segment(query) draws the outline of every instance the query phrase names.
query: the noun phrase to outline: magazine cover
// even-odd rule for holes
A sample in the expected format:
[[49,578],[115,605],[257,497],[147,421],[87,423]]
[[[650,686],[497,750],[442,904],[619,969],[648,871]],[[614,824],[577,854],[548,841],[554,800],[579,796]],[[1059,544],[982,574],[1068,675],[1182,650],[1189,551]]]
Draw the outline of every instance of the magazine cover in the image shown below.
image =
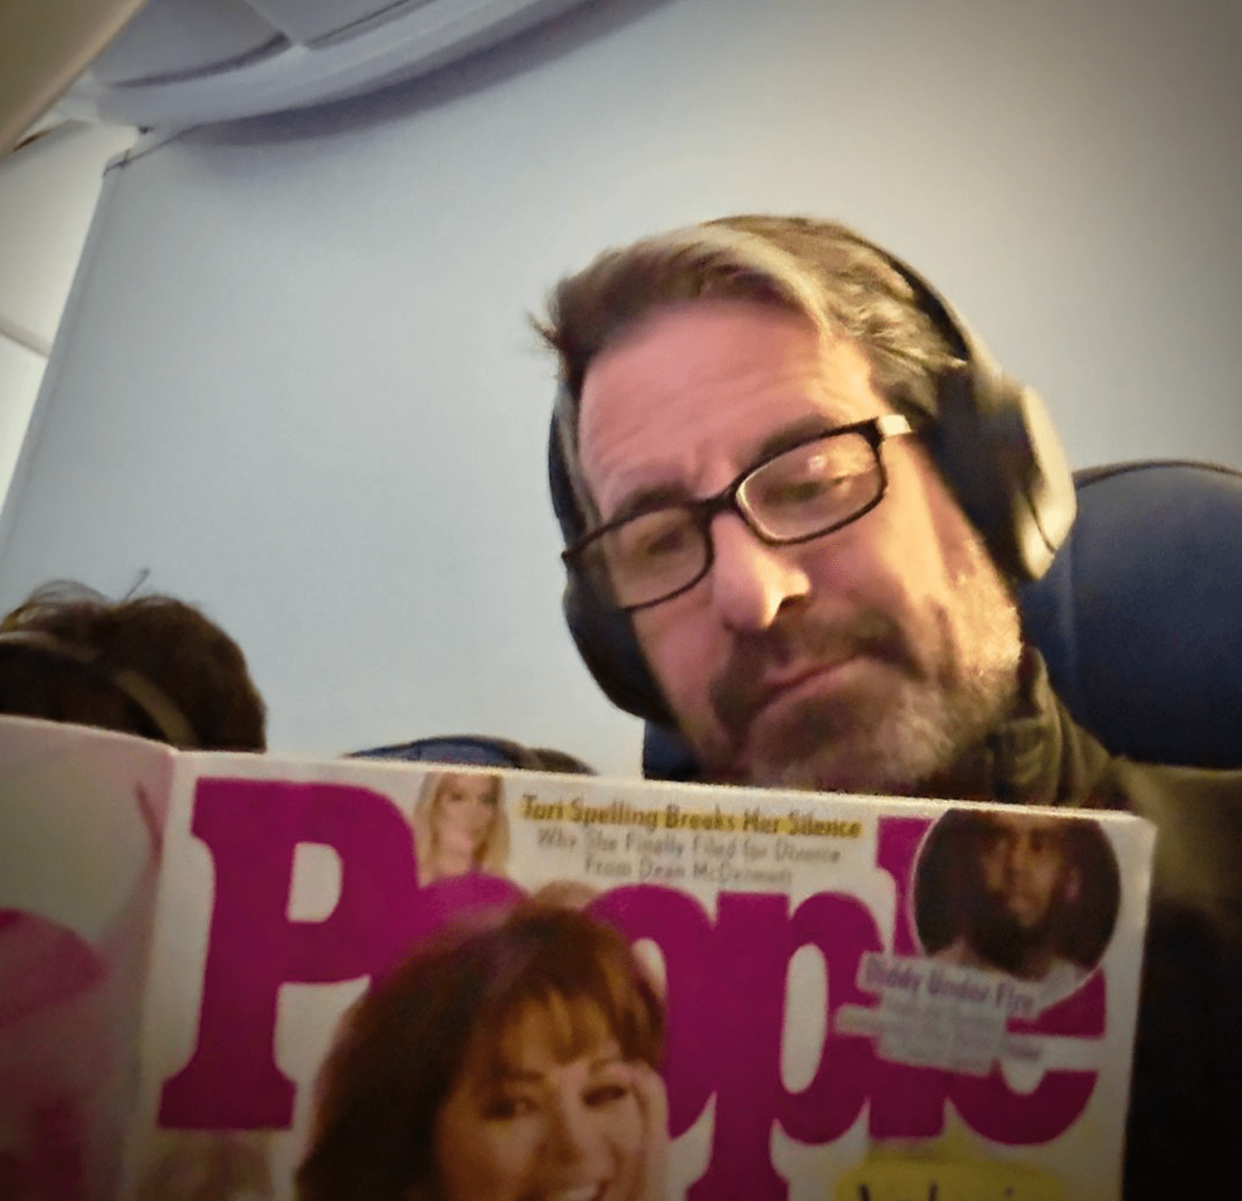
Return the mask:
[[[105,961],[104,912],[131,931],[126,1004],[113,1006],[114,1079],[110,1100],[128,1104],[119,1145],[116,1122],[99,1124],[99,1147],[117,1147],[112,1192],[33,1192],[29,1196],[230,1201],[266,1198],[471,1201],[1094,1201],[1118,1196],[1153,828],[1125,815],[747,790],[436,765],[173,752],[135,740],[77,733],[78,755],[128,763],[133,777],[106,805],[137,810],[146,838],[108,868],[110,906],[76,936]],[[0,1171],[30,1181],[39,1155],[12,1132],[56,1120],[7,1112],[0,1119]],[[78,931],[46,895],[2,897],[5,910]],[[0,833],[7,835],[22,804],[9,757],[0,753]],[[104,798],[91,769],[56,786]],[[65,853],[96,858],[84,834]],[[9,959],[0,957],[0,996],[8,997]]]

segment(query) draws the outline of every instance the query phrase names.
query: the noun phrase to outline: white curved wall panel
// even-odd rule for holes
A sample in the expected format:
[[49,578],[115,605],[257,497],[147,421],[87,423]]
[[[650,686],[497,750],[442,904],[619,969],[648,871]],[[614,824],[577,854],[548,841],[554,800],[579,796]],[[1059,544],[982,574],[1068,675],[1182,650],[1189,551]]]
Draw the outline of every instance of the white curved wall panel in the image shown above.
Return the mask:
[[66,115],[145,128],[204,124],[311,105],[355,95],[419,75],[500,42],[585,0],[151,0],[57,107]]

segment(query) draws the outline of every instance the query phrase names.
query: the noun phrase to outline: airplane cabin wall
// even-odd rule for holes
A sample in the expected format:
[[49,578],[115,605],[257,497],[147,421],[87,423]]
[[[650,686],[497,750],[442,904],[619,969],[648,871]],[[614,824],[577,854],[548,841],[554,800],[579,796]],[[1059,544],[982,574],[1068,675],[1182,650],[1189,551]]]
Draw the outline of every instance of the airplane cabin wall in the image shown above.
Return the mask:
[[560,542],[546,495],[544,464],[553,368],[525,321],[555,279],[611,244],[679,223],[750,209],[839,216],[908,258],[951,296],[1006,367],[1044,393],[1075,466],[1139,456],[1198,457],[1242,465],[1237,382],[1242,372],[1242,54],[1226,0],[868,1],[642,0],[625,5],[593,4],[434,77],[326,108],[149,138],[108,176],[0,529],[0,605],[7,609],[43,580],[66,575],[121,594],[146,570],[147,586],[197,601],[243,643],[270,707],[273,748],[321,755],[434,733],[489,732],[572,751],[609,773],[636,772],[640,726],[605,702],[578,661],[559,615]]

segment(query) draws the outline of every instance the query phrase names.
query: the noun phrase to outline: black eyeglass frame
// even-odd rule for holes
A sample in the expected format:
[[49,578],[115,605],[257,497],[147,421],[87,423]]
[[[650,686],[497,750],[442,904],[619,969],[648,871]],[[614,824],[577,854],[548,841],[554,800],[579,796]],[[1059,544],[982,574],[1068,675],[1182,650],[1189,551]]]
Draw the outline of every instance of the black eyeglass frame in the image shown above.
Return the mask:
[[[706,550],[703,567],[692,579],[672,592],[654,599],[628,605],[618,605],[609,588],[602,597],[619,611],[629,614],[664,603],[692,589],[710,573],[715,561],[715,547],[710,531],[711,523],[719,513],[733,511],[755,537],[766,545],[781,546],[801,544],[833,533],[853,523],[878,506],[887,492],[888,476],[881,453],[882,444],[890,438],[916,433],[915,429],[903,414],[888,413],[814,434],[793,444],[774,451],[736,476],[724,489],[709,497],[654,507],[650,510],[629,514],[588,531],[573,541],[560,555],[567,569],[588,583],[597,594],[601,591],[593,582],[593,573],[579,566],[583,553],[601,538],[638,518],[665,508],[685,510],[702,537]],[[825,528],[793,537],[773,537],[756,527],[754,519],[738,501],[739,491],[753,476],[774,461],[809,444],[855,434],[861,435],[871,448],[879,478],[876,496],[859,510]]]

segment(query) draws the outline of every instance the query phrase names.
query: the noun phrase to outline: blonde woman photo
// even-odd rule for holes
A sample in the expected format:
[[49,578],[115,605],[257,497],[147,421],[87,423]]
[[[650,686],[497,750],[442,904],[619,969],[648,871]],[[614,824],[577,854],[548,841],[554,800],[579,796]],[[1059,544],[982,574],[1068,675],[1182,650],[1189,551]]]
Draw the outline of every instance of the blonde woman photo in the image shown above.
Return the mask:
[[509,852],[509,830],[503,802],[503,782],[499,774],[451,771],[429,774],[424,781],[412,817],[420,883],[477,872],[503,876]]

